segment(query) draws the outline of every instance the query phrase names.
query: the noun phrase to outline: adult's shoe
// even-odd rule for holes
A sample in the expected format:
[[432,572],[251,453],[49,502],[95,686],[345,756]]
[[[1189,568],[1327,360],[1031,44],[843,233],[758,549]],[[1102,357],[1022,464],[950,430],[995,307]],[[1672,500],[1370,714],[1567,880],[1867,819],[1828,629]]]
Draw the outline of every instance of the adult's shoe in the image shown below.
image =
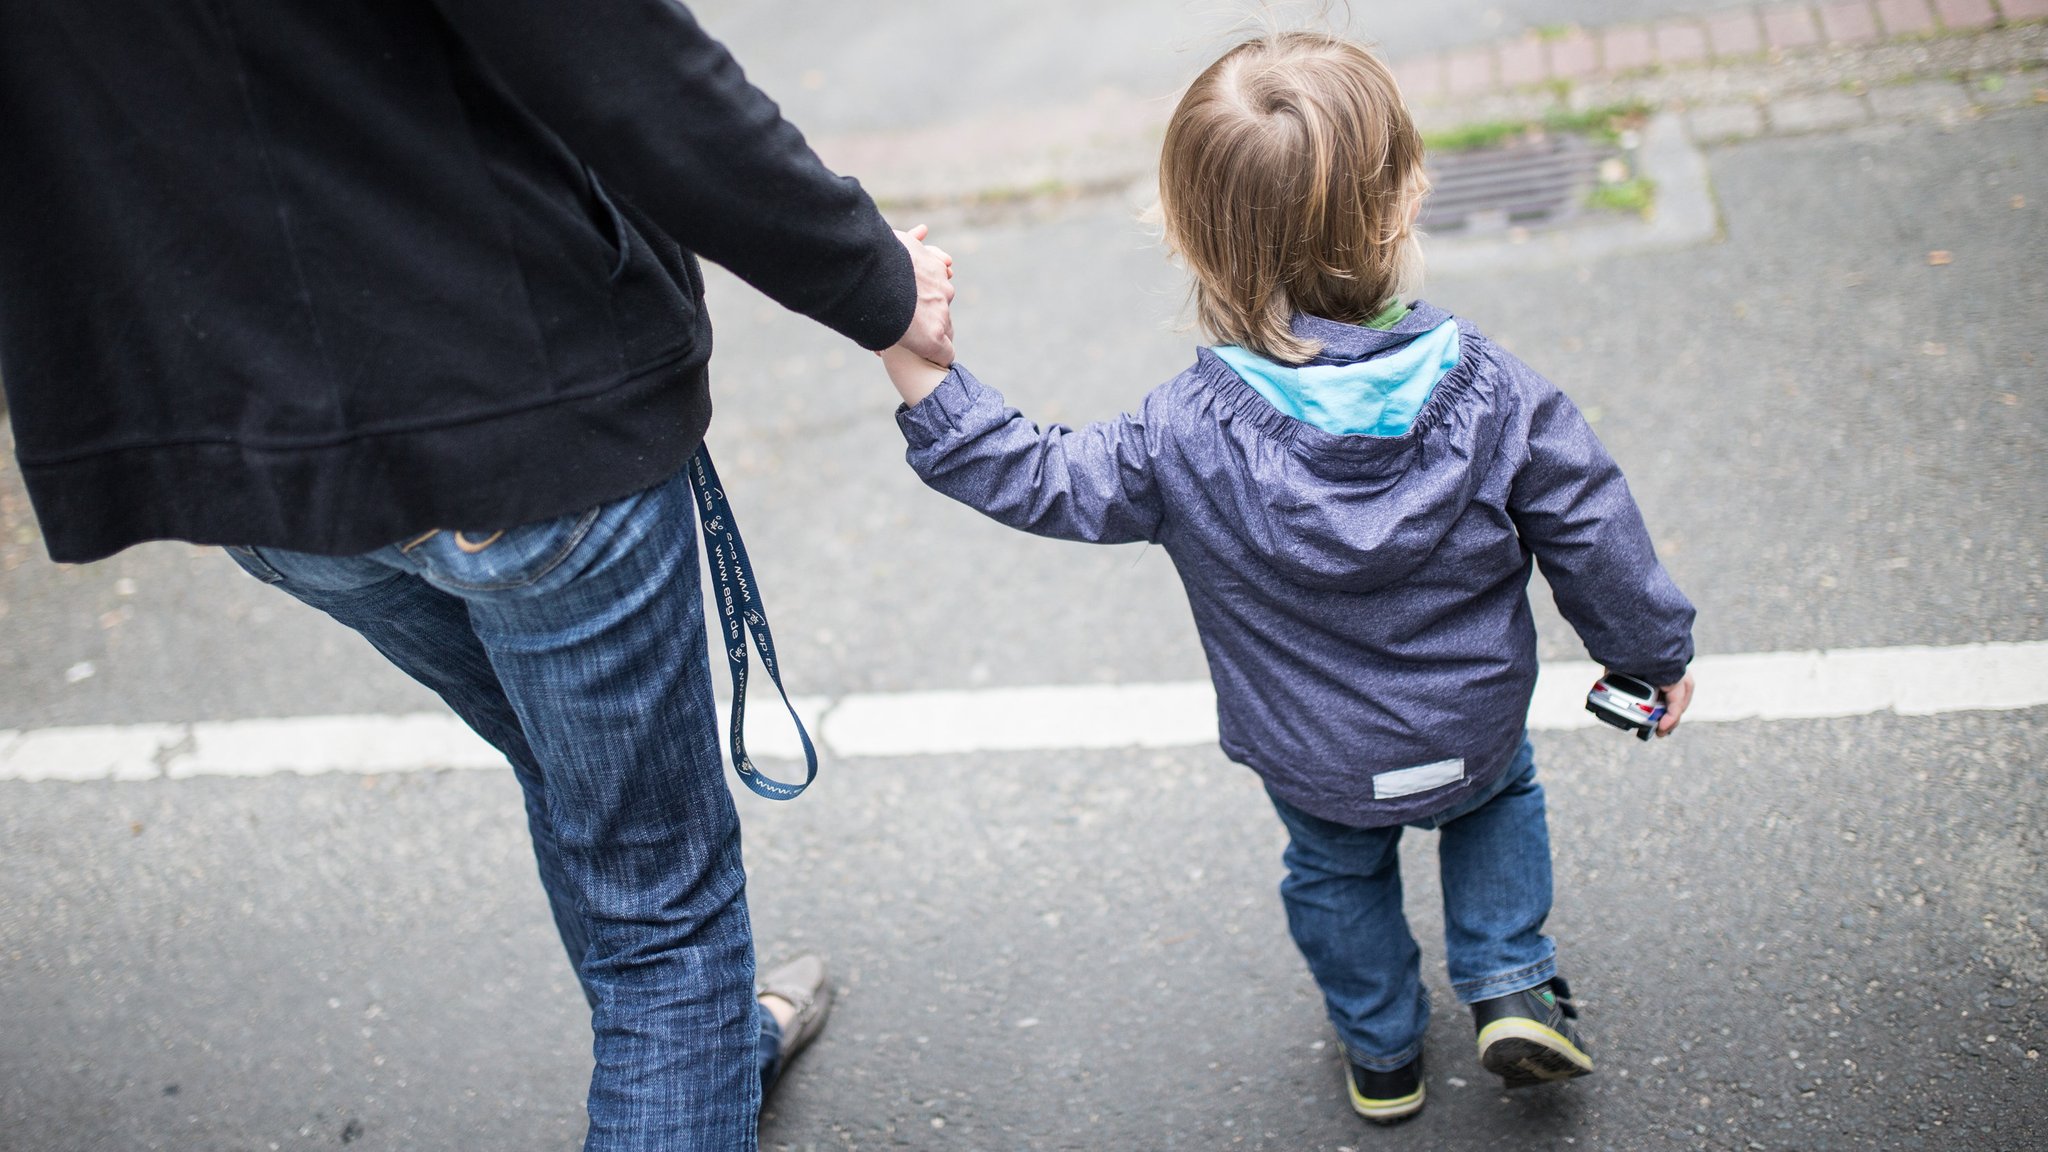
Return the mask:
[[831,1006],[832,998],[824,962],[814,954],[805,954],[781,965],[757,979],[757,997],[777,997],[794,1008],[794,1016],[783,1026],[778,1050],[780,1063],[783,1067],[820,1032]]

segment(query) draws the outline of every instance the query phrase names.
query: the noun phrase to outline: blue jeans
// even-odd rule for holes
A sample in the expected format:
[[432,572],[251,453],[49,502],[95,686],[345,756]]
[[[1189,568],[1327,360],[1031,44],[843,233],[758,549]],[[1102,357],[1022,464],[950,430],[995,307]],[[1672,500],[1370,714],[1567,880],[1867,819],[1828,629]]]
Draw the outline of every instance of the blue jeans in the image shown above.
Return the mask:
[[[1419,1055],[1429,1019],[1429,1002],[1420,977],[1418,948],[1403,913],[1398,847],[1404,827],[1358,828],[1319,819],[1271,797],[1290,836],[1281,891],[1292,934],[1325,997],[1328,1016],[1352,1060],[1372,1070],[1395,1070]],[[1439,830],[1438,858],[1443,892],[1447,967],[1458,1000],[1467,1005],[1540,985],[1555,976],[1555,943],[1541,932],[1552,901],[1551,865],[1542,788],[1535,778],[1533,750],[1525,740],[1515,760],[1490,785],[1459,805],[1410,826]]]
[[437,531],[357,557],[325,557],[267,548],[229,549],[244,569],[359,632],[398,667],[439,694],[460,717],[506,756],[521,786],[539,872],[559,932],[592,1010],[595,1068],[588,1097],[588,1150],[753,1150],[763,1082],[773,1080],[776,1029],[753,995],[754,961],[737,815],[723,776],[698,574],[694,508],[687,479],[680,473],[665,484],[582,513],[496,532]]

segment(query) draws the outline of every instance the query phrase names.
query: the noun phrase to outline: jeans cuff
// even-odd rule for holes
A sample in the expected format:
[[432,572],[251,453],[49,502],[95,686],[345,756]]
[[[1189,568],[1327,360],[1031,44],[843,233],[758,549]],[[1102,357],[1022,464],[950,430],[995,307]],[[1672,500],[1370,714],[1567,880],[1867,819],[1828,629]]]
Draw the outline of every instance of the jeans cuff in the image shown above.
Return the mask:
[[759,1022],[759,1035],[757,1045],[757,1062],[762,1090],[764,1094],[774,1086],[779,1079],[782,1069],[780,1046],[783,1035],[783,1030],[772,1014],[757,1001],[757,1015]]
[[1423,1040],[1419,1038],[1399,1054],[1391,1058],[1369,1057],[1360,1055],[1349,1045],[1340,1040],[1340,1046],[1349,1062],[1376,1072],[1391,1072],[1402,1068],[1420,1056],[1423,1046]]
[[1477,981],[1454,982],[1452,988],[1460,1003],[1468,1006],[1477,1002],[1509,995],[1545,984],[1556,976],[1556,964],[1554,956],[1533,965]]

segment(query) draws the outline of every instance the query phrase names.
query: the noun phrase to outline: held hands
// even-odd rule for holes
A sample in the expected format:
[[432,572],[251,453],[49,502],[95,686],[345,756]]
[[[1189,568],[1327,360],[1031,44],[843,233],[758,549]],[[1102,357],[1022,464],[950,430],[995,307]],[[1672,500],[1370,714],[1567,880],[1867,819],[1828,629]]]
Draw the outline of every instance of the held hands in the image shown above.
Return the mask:
[[1658,723],[1656,730],[1658,737],[1669,736],[1677,726],[1693,695],[1695,678],[1688,672],[1679,683],[1659,687],[1665,702],[1667,712]]
[[953,298],[951,257],[941,250],[922,243],[929,230],[921,224],[908,231],[897,231],[896,235],[910,253],[916,277],[917,297],[916,310],[910,325],[898,345],[935,364],[949,367],[953,360],[952,327],[950,304]]
[[944,378],[953,359],[952,326],[949,307],[954,295],[951,257],[939,249],[922,243],[929,230],[920,224],[908,232],[896,232],[910,253],[916,270],[918,293],[917,311],[909,329],[898,344],[878,354],[905,404],[915,405],[936,388]]

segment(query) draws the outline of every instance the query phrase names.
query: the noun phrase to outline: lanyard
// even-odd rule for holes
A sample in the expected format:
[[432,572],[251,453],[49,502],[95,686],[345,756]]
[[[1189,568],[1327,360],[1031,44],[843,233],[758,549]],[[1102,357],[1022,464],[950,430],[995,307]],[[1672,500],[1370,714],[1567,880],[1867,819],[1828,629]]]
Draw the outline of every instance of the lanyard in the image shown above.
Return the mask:
[[[815,778],[819,767],[815,748],[782,683],[772,638],[751,565],[728,502],[711,461],[707,446],[700,443],[689,465],[689,478],[698,508],[719,610],[723,645],[732,676],[733,690],[729,738],[732,763],[741,778],[753,792],[770,799],[789,800],[799,796]],[[743,731],[749,664],[747,641],[749,634],[798,732],[808,769],[804,783],[791,785],[764,776],[752,763],[745,750]]]

